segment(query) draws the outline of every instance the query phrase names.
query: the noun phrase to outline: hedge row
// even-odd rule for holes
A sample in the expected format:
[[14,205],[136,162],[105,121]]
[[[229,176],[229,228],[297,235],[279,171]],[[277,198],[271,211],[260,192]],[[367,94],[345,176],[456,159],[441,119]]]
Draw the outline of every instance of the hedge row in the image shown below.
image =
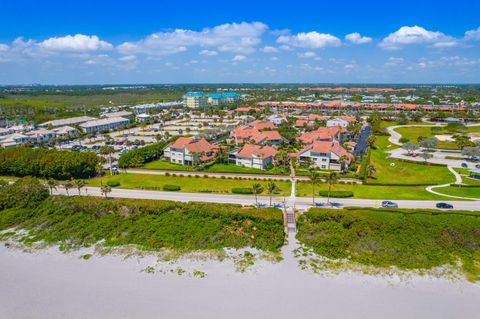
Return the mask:
[[[330,191],[330,197],[337,198],[344,198],[353,197],[354,195],[355,194],[351,191]],[[320,190],[319,195],[323,197],[327,197],[329,196],[329,192],[327,191],[321,191]]]
[[14,148],[0,149],[0,175],[19,176],[19,177],[28,176],[32,176],[44,178],[51,178],[63,180],[74,178],[89,178],[96,175],[96,167],[100,160],[95,153],[89,152],[74,152],[63,150],[37,148],[19,147]]
[[168,185],[164,185],[163,188],[164,191],[180,191],[181,189],[181,187],[177,185],[172,185],[166,184]]
[[232,193],[237,194],[253,194],[253,190],[250,188],[233,188],[231,189]]

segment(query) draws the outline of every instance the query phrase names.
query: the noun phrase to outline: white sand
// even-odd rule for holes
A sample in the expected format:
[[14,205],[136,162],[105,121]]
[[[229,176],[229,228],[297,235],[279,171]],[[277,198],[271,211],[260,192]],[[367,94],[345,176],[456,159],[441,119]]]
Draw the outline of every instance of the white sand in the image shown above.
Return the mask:
[[31,253],[26,253],[1,245],[0,250],[0,319],[71,318],[130,318],[134,319],[149,318],[220,318],[224,319],[243,318],[370,318],[423,318],[480,318],[480,285],[465,282],[414,276],[408,283],[396,279],[349,273],[327,277],[300,270],[297,266],[297,261],[287,252],[283,261],[277,264],[258,262],[252,271],[245,273],[236,273],[231,262],[179,262],[184,268],[201,270],[207,273],[206,279],[167,273],[148,274],[139,271],[146,266],[156,264],[153,258],[123,260],[115,256],[94,256],[88,260],[79,259],[80,252],[64,254],[52,249]]

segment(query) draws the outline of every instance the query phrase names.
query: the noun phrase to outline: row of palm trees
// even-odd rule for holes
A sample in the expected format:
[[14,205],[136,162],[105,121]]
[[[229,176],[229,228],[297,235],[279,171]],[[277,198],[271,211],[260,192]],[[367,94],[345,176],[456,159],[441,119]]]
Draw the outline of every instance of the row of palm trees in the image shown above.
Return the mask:
[[332,185],[336,183],[338,180],[338,176],[336,172],[331,172],[327,175],[326,176],[322,176],[316,167],[310,167],[309,170],[309,174],[308,176],[310,181],[312,185],[312,202],[314,206],[315,204],[315,185],[320,184],[324,178],[325,180],[328,185],[328,189],[327,204],[331,203],[330,202],[330,197],[331,189]]
[[[269,196],[269,205],[271,208],[272,204],[272,200],[273,194],[274,194],[279,191],[280,188],[273,182],[269,182],[267,185],[266,191]],[[261,184],[257,183],[256,183],[252,185],[252,193],[254,193],[256,206],[258,206],[258,197],[256,197],[264,191],[264,190]]]
[[[67,196],[70,196],[69,191],[70,189],[75,188],[78,190],[78,195],[80,196],[81,195],[81,191],[86,185],[85,181],[80,179],[75,179],[69,180],[61,184],[56,180],[52,179],[48,179],[46,183],[46,185],[49,189],[50,190],[50,194],[52,195],[54,190],[57,190],[58,185],[59,186],[63,186],[67,194]],[[107,185],[102,185],[101,188],[101,193],[107,198],[108,193],[112,191],[111,187]]]

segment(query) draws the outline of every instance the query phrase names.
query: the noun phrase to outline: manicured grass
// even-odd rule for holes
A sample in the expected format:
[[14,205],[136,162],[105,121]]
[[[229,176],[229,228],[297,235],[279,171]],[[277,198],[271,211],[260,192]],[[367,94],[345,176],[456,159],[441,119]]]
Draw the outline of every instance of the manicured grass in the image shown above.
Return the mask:
[[[472,198],[476,198],[480,200],[480,184],[479,182],[479,187],[451,187],[453,186],[439,188],[435,188],[434,190],[440,193],[455,196],[465,197]],[[480,207],[480,202],[479,205]]]
[[[409,270],[417,269],[426,270],[445,265],[450,265],[460,270],[471,281],[480,281],[480,217],[478,213],[466,212],[444,213],[432,210],[424,210],[353,208],[345,210],[311,209],[300,217],[297,224],[298,228],[297,238],[317,254],[332,259],[347,259],[351,262],[372,266],[385,268],[394,266],[400,269]],[[461,266],[457,266],[457,261],[461,261]]]
[[[388,200],[441,200],[446,198],[428,192],[425,190],[425,186],[394,186],[368,185],[334,184],[331,189],[335,191],[352,191],[354,194],[353,198]],[[305,183],[301,182],[296,184],[297,190],[297,196],[308,197],[312,197],[312,187],[310,183]],[[328,185],[324,183],[322,184],[318,184],[315,188],[317,198],[319,191],[324,190],[324,191],[328,190]]]
[[[111,176],[106,176],[102,179],[104,184],[108,181],[116,181],[120,182],[119,188],[154,190],[162,190],[164,185],[177,185],[181,187],[181,192],[200,192],[223,193],[231,193],[232,188],[243,188],[252,187],[252,184],[259,183],[265,190],[269,181],[242,180],[238,179],[231,179],[195,177],[166,176],[162,175],[140,174],[120,173],[122,174]],[[279,193],[275,196],[289,196],[291,189],[291,183],[284,181],[275,182],[280,189]],[[87,181],[89,186],[100,186],[100,180],[98,178]]]
[[156,160],[158,161],[153,161],[148,163],[141,167],[142,169],[161,170],[186,171],[194,171],[194,168],[191,166],[182,165],[169,162],[170,161],[160,160]]
[[476,179],[463,176],[462,177],[462,181],[464,184],[471,185],[476,185],[480,186],[480,179]]
[[[253,168],[241,167],[232,163],[230,164],[214,164],[206,168],[203,172],[229,173],[255,174],[281,175],[277,168],[273,168],[269,170],[262,170]],[[148,163],[140,168],[144,169],[161,170],[184,171],[196,171],[192,166],[186,166],[173,163],[163,160],[159,160]]]
[[[404,137],[409,139],[412,143],[418,143],[417,140],[419,136],[427,137],[431,137],[435,135],[440,135],[455,134],[457,133],[449,133],[447,128],[443,127],[444,128],[436,128],[437,132],[432,132],[432,127],[424,127],[418,126],[420,127],[411,127],[399,128],[395,130]],[[457,149],[459,148],[454,142],[446,141],[440,141],[437,146],[438,148]],[[466,127],[465,132],[469,133],[476,132],[480,132],[480,126],[474,126],[472,127]]]
[[102,246],[111,247],[133,245],[141,249],[157,251],[166,248],[181,252],[221,249],[227,247],[237,248],[252,247],[267,251],[278,252],[284,241],[282,214],[280,210],[269,208],[265,209],[243,208],[237,205],[222,204],[188,203],[134,199],[110,199],[73,196],[52,196],[33,208],[11,208],[0,212],[0,229],[18,228],[31,231],[29,235],[19,239],[26,244],[42,241],[51,244],[60,244],[60,248],[74,248],[96,244],[103,240]]
[[[376,149],[372,149],[370,162],[376,169],[376,173],[373,175],[374,179],[369,179],[367,183],[378,184],[414,184],[412,185],[419,184],[432,185],[450,183],[455,181],[453,174],[448,170],[446,166],[435,166],[418,163],[404,162],[398,160],[388,159],[389,153],[385,152],[390,148],[387,136],[377,136]],[[394,162],[394,166],[390,165]]]

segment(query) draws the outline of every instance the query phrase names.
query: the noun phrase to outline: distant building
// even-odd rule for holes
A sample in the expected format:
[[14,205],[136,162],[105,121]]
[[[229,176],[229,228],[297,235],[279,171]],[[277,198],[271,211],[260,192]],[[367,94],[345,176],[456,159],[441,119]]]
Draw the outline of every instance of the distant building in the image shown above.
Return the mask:
[[102,114],[102,117],[112,118],[115,117],[128,117],[132,115],[132,112],[126,111],[116,111],[118,112],[114,112],[106,113]]
[[200,108],[204,107],[208,105],[217,106],[230,103],[236,102],[242,98],[240,94],[235,92],[213,93],[206,94],[202,92],[187,92],[183,97],[186,106],[190,108]]
[[23,144],[27,143],[30,141],[30,137],[26,135],[18,133],[2,136],[0,138],[0,146],[5,148],[14,147]]
[[188,108],[202,108],[207,106],[207,96],[202,92],[188,92],[183,96],[185,104]]
[[260,169],[261,170],[266,170],[267,166],[273,163],[274,158],[278,151],[272,147],[268,146],[261,146],[257,145],[247,144],[240,149],[230,154],[235,157],[235,162],[237,166]]
[[80,127],[85,133],[103,131],[109,131],[129,124],[131,120],[121,117],[111,117],[113,118],[108,118],[95,120],[83,123],[79,125]]
[[135,120],[140,123],[142,122],[146,122],[151,120],[152,118],[149,114],[143,113],[141,114],[136,115]]
[[168,145],[164,150],[164,159],[173,163],[184,165],[188,165],[193,166],[196,161],[205,162],[209,161],[213,159],[215,155],[215,151],[217,147],[211,144],[204,139],[198,139],[191,137],[180,137],[175,141]]
[[50,126],[55,127],[70,125],[76,125],[90,121],[96,120],[96,118],[87,116],[83,116],[79,117],[75,117],[63,119],[55,120],[50,121],[39,124],[40,127],[46,127]]
[[326,125],[328,127],[339,126],[345,128],[351,123],[355,123],[356,122],[356,118],[352,116],[339,116],[341,117],[336,117],[332,119],[327,120]]

